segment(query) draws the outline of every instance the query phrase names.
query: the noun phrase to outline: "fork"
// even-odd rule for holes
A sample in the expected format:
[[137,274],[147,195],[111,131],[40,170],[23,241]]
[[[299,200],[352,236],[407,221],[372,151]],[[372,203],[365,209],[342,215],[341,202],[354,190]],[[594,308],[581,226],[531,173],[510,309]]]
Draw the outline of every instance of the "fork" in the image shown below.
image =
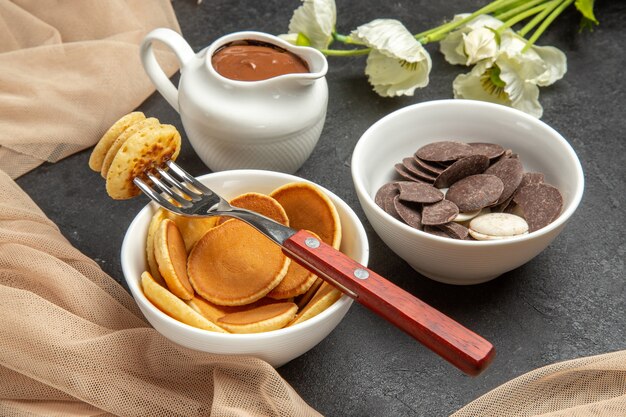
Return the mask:
[[203,184],[172,161],[166,161],[165,167],[157,167],[145,174],[149,182],[139,177],[133,179],[136,186],[151,199],[165,209],[178,215],[194,217],[229,216],[246,222],[280,246],[286,255],[411,336],[464,372],[470,375],[477,375],[485,369],[495,356],[495,350],[491,343],[429,305],[304,230],[297,230],[283,225],[258,213],[230,205],[226,200]]

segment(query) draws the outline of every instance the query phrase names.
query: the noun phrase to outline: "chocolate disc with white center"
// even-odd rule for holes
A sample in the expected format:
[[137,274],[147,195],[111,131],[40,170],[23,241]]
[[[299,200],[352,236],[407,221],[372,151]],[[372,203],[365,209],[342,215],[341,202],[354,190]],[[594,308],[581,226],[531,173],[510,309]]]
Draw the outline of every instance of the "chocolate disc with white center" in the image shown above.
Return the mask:
[[461,212],[469,212],[481,209],[489,206],[495,203],[500,197],[504,188],[502,180],[496,176],[484,174],[479,174],[470,176],[458,181],[451,186],[446,194],[446,198],[456,204]]

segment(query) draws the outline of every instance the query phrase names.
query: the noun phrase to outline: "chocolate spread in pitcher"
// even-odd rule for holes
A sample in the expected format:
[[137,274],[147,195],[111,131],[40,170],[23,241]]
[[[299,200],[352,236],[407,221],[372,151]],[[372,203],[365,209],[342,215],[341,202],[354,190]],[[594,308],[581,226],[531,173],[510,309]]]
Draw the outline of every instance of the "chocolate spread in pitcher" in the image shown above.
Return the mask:
[[221,75],[227,78],[240,81],[259,81],[290,73],[308,73],[309,69],[306,63],[298,56],[284,49],[268,43],[250,40],[229,43],[216,51],[212,57],[213,68]]

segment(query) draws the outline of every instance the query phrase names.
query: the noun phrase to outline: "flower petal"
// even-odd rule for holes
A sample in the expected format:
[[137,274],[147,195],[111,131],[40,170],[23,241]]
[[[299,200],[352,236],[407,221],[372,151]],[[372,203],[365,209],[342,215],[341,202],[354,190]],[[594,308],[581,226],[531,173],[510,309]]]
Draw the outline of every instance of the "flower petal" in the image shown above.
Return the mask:
[[444,56],[445,60],[452,65],[466,65],[467,60],[467,56],[465,55],[463,37],[465,32],[461,30],[457,30],[448,34],[445,38],[440,41],[440,51]]
[[366,70],[369,82],[373,85],[375,91],[382,96],[413,95],[415,89],[426,86],[429,81],[429,75],[432,65],[430,55],[405,27],[398,20],[384,19],[378,19],[359,27],[349,36],[373,49],[368,56]]
[[533,80],[539,75],[545,72],[545,66],[541,60],[533,59],[523,59],[524,55],[517,54],[511,55],[504,53],[495,61],[500,69],[499,77],[505,84],[504,90],[507,94],[511,102],[511,106],[538,118],[540,118],[543,112],[542,107],[539,102],[539,89]]
[[485,73],[492,65],[490,62],[483,61],[475,65],[470,73],[458,75],[453,82],[454,97],[460,99],[469,99],[478,100],[511,106],[511,101],[509,100],[507,95],[497,94],[492,94],[483,87],[481,79]]
[[538,54],[547,66],[547,71],[542,74],[537,80],[537,84],[541,86],[547,86],[552,84],[563,77],[567,70],[567,60],[565,54],[557,48],[550,46],[533,46],[533,50]]
[[312,47],[319,49],[324,49],[329,45],[332,39],[332,33],[335,27],[336,21],[336,8],[334,0],[303,0],[303,4],[295,10],[289,25],[289,33],[303,33],[309,40]]
[[431,60],[428,54],[425,59],[411,63],[407,61],[400,60],[396,57],[391,57],[379,50],[372,50],[368,56],[365,73],[368,75],[368,80],[375,90],[380,96],[387,97],[399,96],[403,95],[412,96],[416,88],[426,87],[429,81],[429,74],[431,67]]
[[416,62],[426,59],[427,53],[423,47],[406,28],[401,22],[391,19],[378,19],[360,26],[352,32],[350,36],[355,40],[363,43],[372,48],[379,50],[388,56],[395,57],[411,62]]
[[463,42],[465,54],[467,55],[466,65],[468,66],[476,63],[481,60],[495,57],[498,50],[497,40],[495,34],[492,30],[483,27],[475,29],[468,33],[463,35]]

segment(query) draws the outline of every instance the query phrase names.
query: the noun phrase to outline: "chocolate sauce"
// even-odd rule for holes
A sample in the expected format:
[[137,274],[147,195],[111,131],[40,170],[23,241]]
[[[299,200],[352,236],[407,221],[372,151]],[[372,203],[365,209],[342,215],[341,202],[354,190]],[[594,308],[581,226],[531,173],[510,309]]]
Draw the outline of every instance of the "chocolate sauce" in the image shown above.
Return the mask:
[[221,75],[227,78],[240,81],[259,81],[290,73],[308,73],[309,69],[306,63],[298,56],[284,49],[268,43],[249,40],[229,43],[216,51],[212,57],[213,68]]

